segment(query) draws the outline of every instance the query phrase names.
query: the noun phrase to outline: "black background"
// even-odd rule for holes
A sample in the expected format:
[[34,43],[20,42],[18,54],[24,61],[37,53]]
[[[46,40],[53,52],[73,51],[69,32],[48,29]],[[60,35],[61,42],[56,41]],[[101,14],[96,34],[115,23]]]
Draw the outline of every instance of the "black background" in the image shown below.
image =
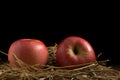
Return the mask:
[[[120,61],[119,54],[119,37],[118,24],[117,15],[116,17],[117,12],[113,9],[115,11],[111,11],[111,8],[102,9],[98,8],[92,10],[91,8],[87,8],[84,10],[76,10],[69,8],[71,9],[66,8],[65,10],[57,9],[51,10],[50,8],[46,8],[46,9],[41,11],[41,8],[39,11],[34,9],[28,8],[24,10],[19,9],[10,10],[12,9],[7,8],[6,12],[3,11],[1,16],[0,33],[0,50],[7,53],[9,47],[15,40],[23,38],[33,38],[42,40],[47,46],[50,46],[55,44],[56,43],[58,44],[60,41],[69,36],[79,36],[84,38],[90,42],[90,43],[93,47],[96,53],[96,55],[100,54],[102,51],[102,55],[98,58],[101,60],[111,59],[110,60],[109,64],[120,64],[119,59]],[[1,54],[0,53],[1,58],[7,60],[7,58],[5,55]],[[115,13],[110,13],[113,12]]]

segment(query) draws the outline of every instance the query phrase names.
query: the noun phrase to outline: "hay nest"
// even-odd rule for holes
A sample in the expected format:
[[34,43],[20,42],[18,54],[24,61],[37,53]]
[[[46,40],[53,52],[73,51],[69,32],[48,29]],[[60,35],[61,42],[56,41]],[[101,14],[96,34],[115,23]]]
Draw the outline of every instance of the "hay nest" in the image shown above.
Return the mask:
[[[44,69],[40,69],[36,68],[38,65],[31,66],[26,64],[21,61],[15,56],[14,56],[21,67],[19,68],[14,68],[9,65],[9,62],[6,62],[0,63],[0,80],[120,80],[120,71],[115,69],[114,69],[110,66],[102,65],[106,63],[106,61],[97,61],[93,63],[90,63],[82,65],[78,65],[68,66],[62,67],[58,66],[56,61],[55,54],[57,46],[57,44],[56,44],[53,46],[48,47],[49,53],[49,57],[48,62]],[[70,68],[75,66],[81,66],[80,68],[72,69],[67,69],[65,68]],[[1,53],[3,53],[2,50]]]

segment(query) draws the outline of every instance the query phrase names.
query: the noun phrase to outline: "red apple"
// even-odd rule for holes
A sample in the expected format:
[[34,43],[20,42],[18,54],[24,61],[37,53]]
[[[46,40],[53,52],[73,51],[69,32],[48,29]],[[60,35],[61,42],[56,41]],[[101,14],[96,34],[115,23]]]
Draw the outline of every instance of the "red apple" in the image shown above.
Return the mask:
[[27,64],[32,65],[38,64],[42,65],[41,67],[40,65],[40,68],[43,68],[43,66],[44,65],[47,63],[48,57],[48,50],[46,46],[42,41],[35,39],[21,39],[17,40],[11,44],[11,45],[8,51],[8,60],[13,67],[19,67],[19,66],[16,62],[15,57],[12,55],[15,54],[17,58],[21,60],[23,62]]
[[57,48],[56,55],[56,59],[59,65],[64,66],[76,65],[90,63],[96,61],[96,59],[95,52],[93,48],[88,41],[80,37],[76,36],[71,36],[66,38],[61,42],[60,43]]

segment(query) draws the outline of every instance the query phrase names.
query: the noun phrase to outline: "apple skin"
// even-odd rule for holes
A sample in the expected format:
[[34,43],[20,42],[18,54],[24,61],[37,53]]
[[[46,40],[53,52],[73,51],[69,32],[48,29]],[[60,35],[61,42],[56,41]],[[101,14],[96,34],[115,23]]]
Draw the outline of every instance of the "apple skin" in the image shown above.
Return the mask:
[[[42,41],[35,39],[20,39],[18,40],[17,40],[10,45],[8,52],[8,60],[11,65],[11,66],[15,67],[19,67],[19,66],[16,62],[15,58],[13,57],[13,53],[14,54],[21,60],[25,63],[29,65],[33,65],[37,64],[44,65],[47,63],[48,57],[48,50],[46,46]],[[39,68],[43,68],[43,66],[39,66]]]
[[76,65],[90,63],[96,61],[96,57],[95,52],[93,48],[88,41],[78,36],[70,36],[66,38],[62,41],[60,43],[57,48],[56,54],[56,58],[57,62],[60,66],[65,66]]

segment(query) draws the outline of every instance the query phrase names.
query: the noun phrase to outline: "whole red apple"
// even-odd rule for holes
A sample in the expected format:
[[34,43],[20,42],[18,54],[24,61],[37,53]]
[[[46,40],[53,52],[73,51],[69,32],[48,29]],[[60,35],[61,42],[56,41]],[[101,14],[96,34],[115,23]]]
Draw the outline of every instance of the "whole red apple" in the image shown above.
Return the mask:
[[19,67],[19,66],[16,62],[16,60],[14,56],[12,55],[15,54],[17,58],[21,60],[23,62],[27,64],[32,65],[38,64],[42,65],[41,67],[40,65],[40,68],[43,68],[43,66],[44,65],[47,63],[48,57],[48,50],[46,46],[42,41],[35,39],[21,39],[17,40],[11,44],[11,45],[8,51],[8,60],[13,67]]
[[93,48],[88,41],[80,37],[76,36],[70,36],[66,38],[62,41],[60,43],[57,48],[56,55],[56,59],[59,65],[63,66],[67,66],[74,65],[84,64],[96,61],[96,59],[95,52]]

